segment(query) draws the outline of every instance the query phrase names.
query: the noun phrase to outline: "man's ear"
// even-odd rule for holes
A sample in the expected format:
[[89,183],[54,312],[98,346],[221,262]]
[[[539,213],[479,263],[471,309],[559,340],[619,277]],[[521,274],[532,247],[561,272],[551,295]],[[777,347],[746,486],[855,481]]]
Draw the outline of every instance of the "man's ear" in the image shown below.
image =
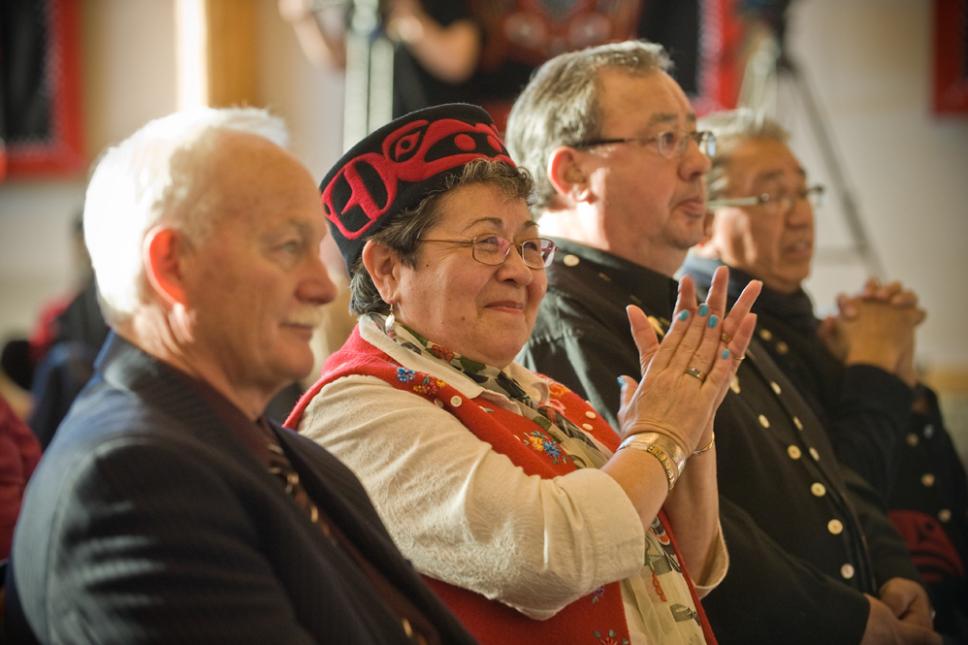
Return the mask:
[[151,229],[145,237],[143,252],[143,262],[148,283],[158,296],[170,304],[186,304],[187,299],[183,276],[185,254],[189,243],[182,232],[166,226],[158,226]]
[[396,252],[384,244],[373,240],[369,240],[365,243],[361,256],[364,268],[369,272],[372,281],[385,303],[394,303],[399,286],[401,263],[399,256]]
[[560,199],[573,203],[584,201],[588,198],[589,190],[586,174],[582,167],[580,153],[572,147],[563,146],[554,150],[550,156],[547,169],[549,181],[555,189]]

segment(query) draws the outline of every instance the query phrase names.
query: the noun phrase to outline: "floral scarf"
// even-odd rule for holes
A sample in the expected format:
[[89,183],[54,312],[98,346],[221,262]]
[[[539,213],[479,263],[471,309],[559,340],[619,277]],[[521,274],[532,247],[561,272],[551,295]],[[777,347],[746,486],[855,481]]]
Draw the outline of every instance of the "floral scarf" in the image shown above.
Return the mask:
[[602,451],[602,447],[552,405],[538,405],[519,383],[503,370],[471,359],[440,346],[400,323],[394,323],[385,330],[390,337],[401,346],[415,353],[445,362],[485,389],[505,395],[516,403],[520,414],[532,421],[553,438],[557,445],[545,447],[548,453],[570,461],[578,468],[592,467],[601,468],[608,459]]

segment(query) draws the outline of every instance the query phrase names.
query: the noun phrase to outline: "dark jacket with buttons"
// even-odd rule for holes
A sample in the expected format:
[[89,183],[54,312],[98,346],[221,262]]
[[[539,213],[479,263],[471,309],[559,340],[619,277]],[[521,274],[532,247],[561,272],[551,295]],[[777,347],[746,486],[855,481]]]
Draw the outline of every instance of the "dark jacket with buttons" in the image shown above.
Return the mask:
[[[900,541],[876,506],[876,496],[868,490],[867,501],[850,492],[821,423],[761,346],[754,342],[715,421],[723,531],[730,554],[730,570],[724,582],[703,601],[718,638],[725,643],[858,643],[867,622],[868,604],[862,593],[874,593],[881,582],[893,576],[917,577]],[[619,401],[618,375],[639,376],[638,356],[624,310],[628,303],[640,305],[663,329],[668,326],[677,292],[676,281],[603,252],[558,239],[560,249],[549,272],[549,290],[540,308],[535,331],[519,358],[527,367],[546,373],[583,395],[615,425]]]
[[[796,385],[829,429],[839,460],[855,469],[881,492],[891,518],[903,536],[930,593],[936,610],[935,626],[943,633],[957,634],[968,641],[968,579],[964,573],[968,561],[968,486],[965,471],[944,425],[935,393],[921,384],[913,391],[895,376],[871,365],[845,366],[830,353],[815,333],[819,324],[813,313],[813,303],[804,291],[784,294],[765,288],[753,309],[759,314],[757,334],[775,362]],[[708,284],[718,262],[690,257],[684,268],[702,286]],[[751,278],[740,271],[730,270],[730,301],[736,298]]]

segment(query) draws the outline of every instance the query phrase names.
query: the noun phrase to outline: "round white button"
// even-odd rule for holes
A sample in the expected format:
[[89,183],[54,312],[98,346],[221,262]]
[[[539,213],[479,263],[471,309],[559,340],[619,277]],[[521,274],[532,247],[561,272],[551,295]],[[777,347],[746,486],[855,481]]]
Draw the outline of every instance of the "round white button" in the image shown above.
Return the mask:
[[794,460],[800,459],[802,454],[800,448],[794,445],[790,445],[787,449],[788,456]]
[[931,487],[935,482],[935,476],[931,473],[926,473],[922,475],[921,480],[922,485],[926,487]]
[[809,449],[809,453],[811,456],[815,461],[819,461],[820,459],[820,454],[815,448],[811,447]]
[[765,415],[761,414],[758,417],[758,421],[761,426],[765,429],[770,427],[770,423],[768,419]]
[[593,430],[593,426],[591,424],[585,423],[581,426],[584,430],[588,431],[592,431]]
[[952,512],[948,509],[941,509],[938,513],[938,519],[943,523],[947,523],[951,520]]
[[456,395],[450,399],[450,404],[454,407],[460,407],[462,404],[462,399],[460,396]]
[[776,344],[776,348],[779,354],[784,355],[788,353],[789,349],[788,344],[783,341],[778,341]]
[[840,571],[841,575],[844,579],[852,579],[855,574],[855,569],[851,564],[847,563],[842,566]]
[[812,494],[817,497],[823,497],[826,493],[826,488],[822,483],[816,482],[812,484],[810,489]]
[[844,528],[842,522],[837,519],[833,519],[828,522],[827,527],[828,531],[833,535],[838,535],[842,533]]
[[563,257],[562,261],[565,266],[569,267],[573,267],[577,266],[580,262],[580,258],[577,256],[572,254],[568,254]]
[[774,337],[771,331],[767,329],[759,329],[759,336],[765,341],[769,342]]
[[774,392],[776,395],[780,395],[782,391],[780,386],[776,382],[772,381],[770,383],[771,388]]
[[585,412],[585,417],[589,419],[593,419],[597,418],[597,414],[594,412],[589,410]]
[[912,447],[918,446],[919,441],[919,437],[913,433],[907,434],[905,439],[907,444]]

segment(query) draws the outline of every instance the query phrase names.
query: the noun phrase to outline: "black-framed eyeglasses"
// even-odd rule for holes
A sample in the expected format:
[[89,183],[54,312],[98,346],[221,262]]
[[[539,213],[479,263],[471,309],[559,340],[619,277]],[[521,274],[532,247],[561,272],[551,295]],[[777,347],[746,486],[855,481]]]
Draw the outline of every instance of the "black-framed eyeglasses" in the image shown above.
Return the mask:
[[762,193],[758,195],[743,197],[727,197],[711,200],[707,204],[707,208],[712,209],[724,207],[743,207],[762,206],[782,212],[790,212],[800,200],[807,200],[814,209],[821,207],[826,189],[821,183],[793,192]]
[[712,158],[716,151],[716,139],[714,133],[707,130],[686,132],[675,130],[670,130],[648,137],[610,138],[601,138],[575,144],[571,147],[582,149],[617,144],[633,144],[645,147],[650,145],[662,156],[668,159],[672,159],[683,155],[690,141],[694,141],[705,156]]
[[462,246],[469,246],[472,250],[472,257],[479,263],[491,266],[498,266],[505,262],[513,248],[517,249],[524,262],[529,268],[537,270],[544,269],[552,263],[556,247],[555,243],[551,240],[546,238],[530,238],[519,242],[515,242],[499,236],[489,234],[476,236],[468,240],[438,239],[431,239],[421,238],[420,242],[446,243]]

